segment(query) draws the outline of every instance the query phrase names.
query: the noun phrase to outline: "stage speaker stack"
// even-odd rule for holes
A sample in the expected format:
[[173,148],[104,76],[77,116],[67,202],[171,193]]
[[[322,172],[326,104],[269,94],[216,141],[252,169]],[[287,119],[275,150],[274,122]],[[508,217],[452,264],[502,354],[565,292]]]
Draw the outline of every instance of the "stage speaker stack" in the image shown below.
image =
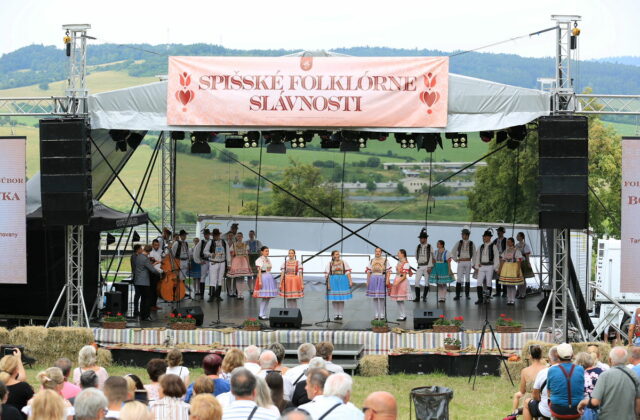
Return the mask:
[[539,139],[539,183],[538,187],[539,217],[539,227],[543,229],[583,229],[588,228],[588,124],[587,117],[581,116],[550,116],[540,118],[538,131]]
[[414,330],[430,329],[433,328],[433,322],[440,318],[440,315],[444,314],[443,310],[439,309],[427,310],[416,308],[414,311],[413,320],[414,326]]
[[301,312],[299,308],[271,308],[269,316],[269,323],[271,328],[280,328],[297,329],[301,328],[302,322],[302,316]]
[[44,225],[48,226],[65,225],[88,225],[92,212],[92,189],[89,129],[85,118],[40,119],[40,156],[42,211]]
[[108,313],[115,314],[119,313],[126,314],[125,303],[123,298],[123,294],[119,291],[110,291],[105,293],[106,299],[106,304],[105,311]]

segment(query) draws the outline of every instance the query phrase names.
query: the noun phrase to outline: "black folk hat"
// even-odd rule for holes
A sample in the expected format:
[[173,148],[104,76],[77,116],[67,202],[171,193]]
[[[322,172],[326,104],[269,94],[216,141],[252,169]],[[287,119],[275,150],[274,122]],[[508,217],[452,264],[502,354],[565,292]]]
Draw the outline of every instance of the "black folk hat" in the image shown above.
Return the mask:
[[423,228],[420,233],[418,237],[419,239],[424,238],[428,238],[428,236],[426,228]]
[[483,237],[487,237],[485,236],[491,237],[493,236],[492,232],[490,230],[486,230],[483,234]]

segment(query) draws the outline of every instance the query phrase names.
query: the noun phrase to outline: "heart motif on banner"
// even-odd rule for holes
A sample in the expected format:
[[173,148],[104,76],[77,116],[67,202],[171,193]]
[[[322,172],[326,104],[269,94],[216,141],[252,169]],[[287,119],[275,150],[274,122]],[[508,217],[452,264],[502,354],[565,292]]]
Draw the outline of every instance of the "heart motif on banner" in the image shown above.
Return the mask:
[[186,105],[194,99],[194,93],[190,90],[181,90],[177,92],[176,93],[176,98],[184,105],[182,106]]
[[420,97],[421,101],[429,107],[433,106],[439,99],[441,95],[437,92],[429,92],[423,91],[425,92],[421,92]]

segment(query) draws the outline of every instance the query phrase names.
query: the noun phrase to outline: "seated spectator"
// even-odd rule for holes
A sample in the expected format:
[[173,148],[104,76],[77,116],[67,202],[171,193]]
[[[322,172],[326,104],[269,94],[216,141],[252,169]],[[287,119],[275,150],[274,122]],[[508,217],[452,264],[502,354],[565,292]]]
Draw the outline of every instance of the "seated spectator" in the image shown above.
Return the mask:
[[334,345],[330,342],[325,341],[320,343],[316,344],[316,352],[317,356],[321,357],[325,360],[326,364],[325,368],[331,373],[343,373],[344,369],[340,366],[332,362],[332,357],[334,349]]
[[204,394],[200,395],[196,395],[191,401],[190,414],[189,420],[221,420],[223,411],[221,406],[217,399],[212,394]]
[[288,370],[287,367],[282,365],[285,357],[285,350],[284,346],[280,343],[273,343],[267,347],[267,349],[273,351],[276,356],[278,363],[274,370],[281,372],[284,376]]
[[[222,359],[216,354],[211,353],[204,357],[202,364],[203,369],[205,374],[213,384],[213,393],[215,397],[230,390],[230,385],[228,381],[219,377],[219,373],[222,362]],[[188,387],[186,394],[185,401],[189,403],[193,393],[193,384]]]
[[313,420],[312,418],[307,412],[297,408],[294,409],[289,411],[281,417],[281,420]]
[[271,398],[274,404],[278,409],[281,414],[286,410],[294,407],[291,402],[284,398],[284,391],[283,378],[281,374],[277,371],[273,371],[266,374],[265,380],[268,386],[271,391]]
[[[89,370],[82,373],[80,377],[80,386],[81,390],[92,388],[97,388],[99,382],[97,374],[93,370]],[[75,405],[75,397],[68,399],[72,405]]]
[[60,420],[66,417],[64,400],[59,393],[50,389],[43,389],[37,393],[31,401],[30,410],[28,417],[29,420]]
[[213,381],[203,374],[202,376],[198,377],[193,384],[193,395],[206,394],[213,394],[214,390],[214,385]]
[[397,419],[397,403],[395,397],[388,392],[378,391],[370,394],[364,401],[362,406],[362,410],[365,420],[393,420]]
[[514,394],[513,403],[513,411],[512,415],[516,415],[521,414],[522,410],[520,407],[520,400],[524,401],[524,399],[531,396],[533,384],[538,373],[543,369],[547,367],[545,362],[542,359],[542,350],[540,346],[536,345],[529,346],[529,351],[531,358],[531,364],[521,370],[521,378],[519,386],[519,391]]
[[119,419],[121,409],[128,396],[128,386],[125,378],[118,376],[111,376],[106,380],[103,391],[108,401],[108,411],[104,419]]
[[8,391],[8,396],[6,404],[13,406],[20,411],[34,395],[32,387],[26,381],[26,373],[22,364],[20,349],[13,349],[13,355],[7,355],[0,359],[0,381],[4,383]]
[[[532,420],[532,418],[541,418],[544,420],[551,418],[550,410],[548,404],[548,397],[547,376],[549,368],[545,368],[538,373],[533,386],[532,397],[524,400],[523,413],[524,420]],[[553,366],[558,363],[557,348],[558,347],[554,346],[549,350],[548,359],[550,365]]]
[[99,420],[103,419],[107,412],[108,401],[101,390],[94,388],[88,388],[83,390],[76,396],[74,405],[75,413],[75,420]]
[[234,399],[224,411],[222,419],[224,420],[245,419],[250,417],[254,420],[276,420],[278,417],[268,410],[257,405],[255,401],[256,397],[256,393],[257,381],[254,375],[246,368],[238,368],[232,373],[231,384],[231,393]]
[[550,368],[547,374],[547,386],[549,390],[550,398],[550,410],[552,415],[556,417],[559,416],[566,420],[573,418],[579,419],[580,415],[577,410],[577,406],[582,399],[584,394],[584,369],[580,366],[575,365],[571,363],[573,356],[573,350],[570,344],[564,343],[557,346],[557,352],[560,363]]
[[253,375],[257,374],[260,370],[259,361],[259,357],[262,351],[258,347],[254,345],[249,345],[251,346],[246,347],[244,351],[245,359],[244,367],[249,370]]
[[[285,378],[287,378],[294,388],[300,380],[303,380],[307,370],[310,360],[316,356],[316,350],[314,345],[309,343],[305,343],[300,345],[297,351],[299,365],[289,369],[285,375]],[[289,395],[289,399],[291,399],[293,395]]]
[[601,374],[597,382],[594,390],[590,398],[583,399],[579,404],[579,412],[583,415],[585,407],[591,407],[598,408],[598,420],[636,419],[636,415],[640,414],[640,378],[630,369],[625,366],[628,361],[628,355],[627,350],[623,347],[616,347],[611,350],[609,357],[613,368],[605,371]]
[[104,383],[108,377],[108,373],[104,368],[97,365],[97,353],[95,347],[88,345],[81,348],[78,357],[78,366],[73,372],[73,383],[78,386],[80,386],[80,377],[83,372],[91,370],[95,372],[98,377],[98,388],[102,389]]
[[135,389],[134,400],[138,401],[146,405],[148,404],[148,397],[147,392],[141,380],[137,375],[133,374],[129,374],[125,376],[125,380],[131,381],[135,383]]
[[8,391],[6,385],[0,381],[0,419],[5,420],[23,420],[23,417],[19,410],[13,406],[6,403],[8,396]]
[[609,365],[605,363],[601,362],[601,360],[600,347],[596,344],[592,344],[587,347],[587,352],[591,353],[594,358],[595,362],[595,366],[598,367],[604,371],[605,370],[609,369]]
[[273,413],[276,417],[276,418],[280,416],[280,412],[278,408],[274,405],[271,396],[271,392],[266,382],[263,378],[256,376],[256,396],[255,401],[258,407],[261,407],[266,409]]
[[166,370],[166,361],[163,359],[155,358],[150,360],[147,365],[147,372],[151,383],[144,385],[147,392],[147,397],[149,402],[160,399],[160,387],[159,380],[161,376],[165,374]]
[[166,373],[169,374],[176,374],[182,379],[185,384],[185,386],[189,386],[190,382],[189,375],[189,369],[183,366],[182,367],[183,359],[182,352],[178,349],[172,349],[167,355],[166,359],[168,367],[167,366]]
[[74,397],[81,391],[80,387],[68,381],[68,378],[71,372],[72,362],[67,358],[59,358],[54,364],[54,366],[60,368],[63,374],[64,378],[64,385],[61,393],[64,398],[68,400]]
[[160,379],[160,399],[150,402],[149,407],[156,420],[164,420],[168,419],[177,420],[188,419],[189,413],[189,404],[182,401],[182,397],[186,394],[186,388],[183,381],[179,376],[172,374],[164,374]]
[[582,366],[585,372],[584,375],[585,386],[584,391],[584,398],[589,398],[594,390],[598,378],[603,371],[602,369],[594,365],[594,359],[591,353],[581,352],[576,355],[575,363],[580,366]]
[[[297,407],[303,404],[305,404],[311,401],[307,394],[308,394],[306,386],[306,375],[304,379],[299,381],[295,387],[291,399],[293,405]],[[310,371],[314,369],[325,369],[326,362],[320,357],[315,357],[311,359],[308,365],[307,376]],[[322,387],[325,386],[323,382]]]
[[[273,372],[280,374],[282,374],[274,369],[278,366],[277,356],[272,350],[266,350],[262,352],[259,358],[259,362],[261,369],[256,376],[265,379],[268,373]],[[293,388],[291,382],[287,378],[283,378],[283,382],[285,399],[289,399],[293,392]]]
[[229,381],[231,377],[233,370],[239,367],[243,367],[246,360],[244,353],[240,350],[236,348],[231,348],[225,353],[223,361],[221,366],[221,370],[220,377]]
[[362,411],[356,408],[350,401],[352,386],[352,378],[348,375],[344,373],[330,375],[326,380],[323,391],[323,395],[315,397],[312,402],[299,407],[308,411],[314,420],[322,419],[325,420],[342,420],[346,419],[353,420],[357,420],[365,418]]
[[154,418],[146,405],[138,401],[131,401],[124,404],[120,413],[120,420],[153,420]]
[[[321,400],[324,392],[324,388],[326,381],[330,374],[326,369],[309,369],[307,375],[305,391],[307,396],[307,403],[299,405],[299,408],[308,412],[312,405]],[[295,400],[291,402],[295,404]]]
[[[62,398],[61,391],[64,385],[64,378],[61,370],[56,367],[51,367],[37,374],[36,378],[41,384],[40,393],[44,390],[50,390],[57,394]],[[27,406],[23,407],[22,411],[27,417],[31,416],[33,410],[32,406],[35,396],[27,404]],[[68,417],[72,417],[74,415],[72,406],[69,402],[63,398],[64,406]]]

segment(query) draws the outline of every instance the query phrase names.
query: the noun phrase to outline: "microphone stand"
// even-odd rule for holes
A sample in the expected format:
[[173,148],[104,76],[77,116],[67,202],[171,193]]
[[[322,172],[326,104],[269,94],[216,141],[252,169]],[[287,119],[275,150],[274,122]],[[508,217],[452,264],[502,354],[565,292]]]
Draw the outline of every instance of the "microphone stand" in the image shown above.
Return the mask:
[[326,306],[326,319],[323,321],[317,322],[313,325],[329,324],[333,322],[342,324],[339,320],[333,321],[332,322],[330,318],[329,301],[329,292],[330,278],[332,274],[332,268],[331,263],[333,261],[333,257],[332,259],[329,267],[329,274],[326,278],[325,298]]
[[282,291],[283,297],[283,304],[285,309],[287,308],[287,304],[286,293],[287,289],[286,288],[286,266],[288,257],[284,257],[285,261],[284,262],[284,269],[282,273],[283,293]]

